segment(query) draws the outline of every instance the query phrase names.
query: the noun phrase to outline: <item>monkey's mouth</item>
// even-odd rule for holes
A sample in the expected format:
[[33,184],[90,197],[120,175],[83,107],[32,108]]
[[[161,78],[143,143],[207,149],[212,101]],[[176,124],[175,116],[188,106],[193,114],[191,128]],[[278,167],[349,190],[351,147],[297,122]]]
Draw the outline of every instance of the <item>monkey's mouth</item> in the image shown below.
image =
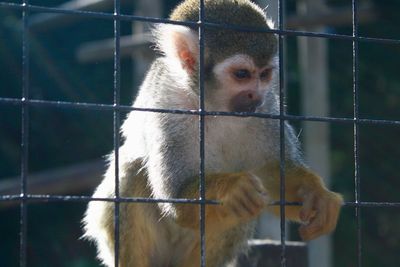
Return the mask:
[[[247,113],[255,113],[260,106],[262,106],[263,102],[264,101],[259,101],[255,102],[249,103],[245,105],[237,105],[231,109],[233,113],[234,112]],[[250,115],[252,114],[248,114]]]
[[[249,113],[247,117],[251,115],[250,113],[254,113],[258,110],[256,109],[260,106],[248,106],[246,107],[236,108],[231,110],[231,112],[246,113]],[[248,114],[244,114],[246,115]]]
[[248,108],[241,110],[238,112],[243,112],[254,113],[257,109],[257,107],[248,107]]

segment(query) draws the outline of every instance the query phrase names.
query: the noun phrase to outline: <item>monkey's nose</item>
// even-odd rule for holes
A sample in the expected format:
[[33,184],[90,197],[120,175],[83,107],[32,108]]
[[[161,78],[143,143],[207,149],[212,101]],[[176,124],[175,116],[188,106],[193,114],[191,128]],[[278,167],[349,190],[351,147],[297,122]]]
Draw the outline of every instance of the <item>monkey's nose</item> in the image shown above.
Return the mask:
[[255,91],[251,90],[247,90],[239,93],[231,99],[231,107],[232,111],[239,112],[254,112],[258,106],[259,107],[263,102],[263,99],[261,94]]

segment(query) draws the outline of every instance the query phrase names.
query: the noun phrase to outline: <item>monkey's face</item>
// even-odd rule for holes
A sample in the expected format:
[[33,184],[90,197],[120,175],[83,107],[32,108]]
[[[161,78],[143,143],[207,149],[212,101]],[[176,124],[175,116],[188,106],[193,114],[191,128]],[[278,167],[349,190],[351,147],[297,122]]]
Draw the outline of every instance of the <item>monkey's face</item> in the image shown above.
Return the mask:
[[217,88],[211,91],[210,96],[205,95],[207,99],[211,99],[211,107],[206,108],[211,109],[217,108],[216,110],[235,112],[255,112],[257,108],[263,105],[266,92],[270,89],[270,85],[274,69],[274,65],[268,63],[263,66],[257,66],[251,56],[240,54],[236,55],[232,56],[215,65],[213,73],[217,82]]

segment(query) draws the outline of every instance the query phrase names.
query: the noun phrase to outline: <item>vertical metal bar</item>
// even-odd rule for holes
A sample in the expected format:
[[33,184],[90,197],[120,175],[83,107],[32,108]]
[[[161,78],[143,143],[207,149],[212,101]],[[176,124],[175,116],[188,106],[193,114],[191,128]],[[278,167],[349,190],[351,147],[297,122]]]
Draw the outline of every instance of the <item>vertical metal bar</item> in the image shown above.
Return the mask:
[[21,130],[21,197],[22,197],[20,205],[20,267],[25,267],[27,264],[27,194],[27,183],[29,156],[29,107],[27,101],[29,98],[29,51],[30,44],[29,39],[28,16],[29,18],[29,0],[23,0],[22,21],[23,25],[22,40],[22,83]]
[[[352,0],[352,15],[353,37],[354,37],[353,44],[353,110],[354,122],[353,126],[354,130],[354,164],[355,194],[355,202],[356,204],[360,203],[361,199],[360,194],[360,185],[359,162],[359,127],[358,123],[359,115],[359,94],[358,81],[359,77],[358,52],[358,12],[357,14],[358,6],[356,0]],[[361,225],[361,207],[358,205],[356,205],[355,212],[357,227],[357,260],[358,264],[357,266],[362,267],[362,248]]]
[[[113,123],[114,158],[115,170],[115,195],[114,218],[114,256],[115,254],[114,263],[115,267],[119,267],[119,252],[120,230],[119,228],[120,224],[120,205],[119,182],[119,154],[120,138],[119,134],[120,122],[120,113],[118,108],[120,104],[120,22],[119,18],[115,18],[114,21],[114,72],[113,76],[114,100]],[[114,0],[114,15],[120,15],[120,0]]]
[[205,161],[205,120],[204,122],[205,117],[204,112],[205,112],[204,89],[204,29],[203,24],[205,16],[204,4],[204,0],[199,0],[199,20],[198,24],[199,38],[199,92],[200,110],[199,121],[200,159],[199,173],[200,177],[200,189],[199,187],[201,201],[200,206],[200,247],[201,245],[200,254],[200,266],[205,267],[206,265],[206,258],[205,235],[205,189]]
[[[281,239],[281,267],[286,267],[286,246],[285,241],[286,235],[285,212],[285,120],[281,117],[280,120],[280,217]],[[284,35],[280,34],[278,35],[279,47],[279,102],[280,116],[284,116],[285,115],[284,102],[284,74],[283,67]],[[284,0],[279,0],[278,7],[278,11],[279,13],[278,18],[279,30],[283,30],[284,28],[283,14],[284,10]]]

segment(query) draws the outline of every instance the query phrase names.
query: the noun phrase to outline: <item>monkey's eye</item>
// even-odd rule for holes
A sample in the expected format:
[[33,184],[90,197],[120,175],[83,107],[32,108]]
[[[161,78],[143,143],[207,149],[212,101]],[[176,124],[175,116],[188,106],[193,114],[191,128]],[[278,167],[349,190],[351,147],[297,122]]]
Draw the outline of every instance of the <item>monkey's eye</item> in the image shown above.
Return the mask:
[[269,68],[264,70],[260,73],[260,79],[266,81],[264,80],[269,80],[271,77],[272,71],[273,70]]
[[251,75],[250,71],[249,71],[245,69],[240,69],[238,70],[237,70],[233,73],[235,77],[236,78],[241,80],[243,79],[247,79],[251,77]]

